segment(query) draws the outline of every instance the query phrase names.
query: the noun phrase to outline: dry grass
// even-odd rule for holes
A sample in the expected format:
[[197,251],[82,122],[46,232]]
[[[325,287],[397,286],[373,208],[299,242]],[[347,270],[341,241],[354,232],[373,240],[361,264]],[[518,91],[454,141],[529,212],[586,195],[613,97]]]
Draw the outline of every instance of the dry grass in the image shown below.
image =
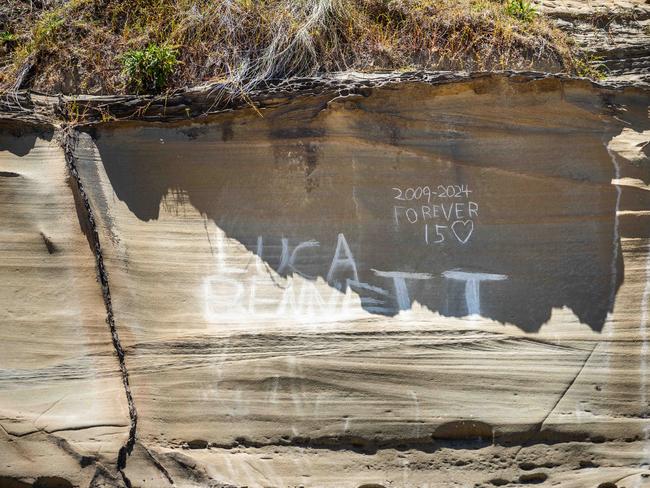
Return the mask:
[[484,70],[499,69],[535,69],[572,72],[575,67],[570,46],[563,34],[540,14],[531,21],[521,20],[507,13],[506,4],[498,0],[5,0],[0,9],[0,44],[3,32],[14,39],[0,46],[0,85],[6,90],[20,86],[47,92],[80,93],[122,93],[132,90],[122,68],[123,54],[154,44],[174,47],[179,61],[166,86],[170,89],[212,80],[223,80],[236,84],[245,90],[264,80],[345,70],[448,69]]

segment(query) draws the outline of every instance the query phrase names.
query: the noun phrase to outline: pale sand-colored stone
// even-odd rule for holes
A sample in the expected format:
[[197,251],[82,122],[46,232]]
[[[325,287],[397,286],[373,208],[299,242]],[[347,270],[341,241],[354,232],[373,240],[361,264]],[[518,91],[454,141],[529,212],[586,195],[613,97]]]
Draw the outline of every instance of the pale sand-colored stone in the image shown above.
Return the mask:
[[121,376],[111,340],[101,288],[96,279],[95,260],[78,220],[63,153],[52,133],[22,128],[19,136],[13,133],[18,123],[12,128],[0,127],[0,337],[3,343],[0,364],[0,487],[11,478],[32,482],[38,478],[58,476],[77,486],[87,486],[100,464],[114,469],[118,451],[128,436],[129,419]]
[[[437,486],[487,484],[499,466],[466,468],[447,463],[441,453],[452,444],[457,455],[480,459],[484,454],[465,450],[477,438],[522,446],[540,441],[604,441],[603,469],[580,468],[577,458],[602,444],[558,448],[564,469],[545,468],[547,485],[559,480],[565,486],[590,486],[623,478],[640,483],[650,461],[648,428],[647,333],[650,290],[648,160],[628,131],[647,133],[648,94],[636,90],[602,93],[586,84],[492,78],[439,86],[413,84],[372,90],[368,97],[334,98],[326,93],[257,112],[248,109],[213,117],[206,124],[107,124],[80,135],[76,159],[95,216],[111,286],[114,310],[139,415],[136,447],[125,469],[134,486],[200,486],[224,481],[239,486],[357,486],[371,482],[394,486]],[[394,219],[394,189],[436,184],[468,185],[479,208],[473,234],[464,246],[446,229],[446,243],[438,247],[424,241],[423,226]],[[464,288],[441,275],[457,269],[508,276],[481,287],[481,316],[469,317]],[[422,273],[407,281],[408,299],[373,270]],[[394,447],[410,448],[406,461],[428,459],[432,471],[397,468]],[[517,453],[498,446],[508,481],[518,483]],[[337,249],[347,257],[338,234],[344,235],[357,268],[330,269]],[[542,466],[553,447],[529,447],[531,462]],[[273,464],[247,458],[256,448],[279,453]],[[390,474],[369,479],[362,458]],[[287,239],[286,259],[302,243],[291,269],[283,254],[282,238]],[[346,278],[359,278],[345,292],[332,286]],[[331,448],[379,451],[370,457]],[[299,444],[322,448],[304,452]]]
[[[650,484],[650,477],[647,467],[632,467],[643,454],[644,444],[640,442],[599,444],[574,442],[567,443],[504,447],[477,444],[473,449],[465,449],[442,447],[433,452],[386,449],[370,455],[345,450],[326,451],[307,448],[281,447],[186,450],[162,448],[155,451],[155,457],[167,467],[169,477],[178,485],[195,487],[216,486],[316,487],[323,488],[393,487],[413,488],[523,486],[530,484],[546,487],[578,488],[595,487],[605,483],[615,483],[618,488],[647,488]],[[144,486],[170,486],[169,481],[157,476],[154,470],[148,471],[132,469],[132,479]],[[146,459],[140,457],[138,467],[146,463]]]

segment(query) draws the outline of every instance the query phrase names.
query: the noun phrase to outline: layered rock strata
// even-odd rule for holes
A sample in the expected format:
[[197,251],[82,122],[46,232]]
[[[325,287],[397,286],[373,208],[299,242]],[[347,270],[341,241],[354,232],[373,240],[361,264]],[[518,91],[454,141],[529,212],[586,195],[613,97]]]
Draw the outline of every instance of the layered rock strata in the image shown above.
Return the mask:
[[73,486],[519,486],[529,484],[572,486],[642,486],[649,481],[648,327],[650,298],[650,190],[648,94],[643,88],[598,86],[584,81],[530,74],[463,75],[419,73],[397,77],[344,77],[279,84],[238,104],[207,88],[178,94],[166,101],[131,98],[88,98],[80,101],[97,120],[71,127],[43,126],[52,113],[65,113],[66,102],[28,96],[32,122],[17,127],[17,112],[7,107],[0,183],[6,208],[0,269],[3,276],[3,337],[13,345],[3,363],[2,422],[9,456],[0,468],[5,483],[67,483]]

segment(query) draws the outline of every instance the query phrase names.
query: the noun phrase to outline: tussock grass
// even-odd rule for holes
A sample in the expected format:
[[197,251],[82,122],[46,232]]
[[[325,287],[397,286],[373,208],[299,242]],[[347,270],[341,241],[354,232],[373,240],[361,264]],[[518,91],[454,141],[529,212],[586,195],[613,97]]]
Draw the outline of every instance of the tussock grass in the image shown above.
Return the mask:
[[[80,93],[119,93],[180,87],[215,80],[231,82],[245,91],[265,80],[347,70],[451,69],[456,70],[531,69],[574,72],[575,67],[571,46],[562,33],[541,14],[517,15],[510,2],[497,0],[48,0],[32,0],[32,6],[23,0],[6,0],[0,10],[0,31],[15,39],[0,51],[0,84],[5,90],[21,86],[47,92]],[[141,52],[152,47],[173,46],[176,61],[161,84],[138,87],[125,62],[133,52]]]

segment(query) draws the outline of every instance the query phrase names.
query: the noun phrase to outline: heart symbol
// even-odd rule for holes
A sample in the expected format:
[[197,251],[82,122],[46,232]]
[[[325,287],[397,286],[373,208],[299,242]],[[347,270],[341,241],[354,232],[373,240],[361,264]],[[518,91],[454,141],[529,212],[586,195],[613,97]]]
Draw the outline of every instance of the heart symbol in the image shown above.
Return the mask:
[[451,226],[452,231],[461,244],[465,244],[469,239],[472,234],[474,229],[474,225],[472,220],[466,220],[464,221],[455,221]]

